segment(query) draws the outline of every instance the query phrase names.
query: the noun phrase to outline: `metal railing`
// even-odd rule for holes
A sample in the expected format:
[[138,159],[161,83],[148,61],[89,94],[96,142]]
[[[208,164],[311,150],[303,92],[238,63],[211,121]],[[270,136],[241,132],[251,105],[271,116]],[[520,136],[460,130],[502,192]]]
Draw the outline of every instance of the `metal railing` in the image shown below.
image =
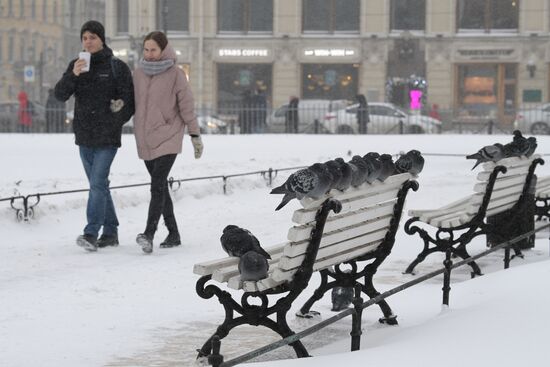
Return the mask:
[[487,250],[455,263],[451,259],[451,250],[447,250],[443,268],[438,269],[380,294],[364,302],[361,296],[361,285],[355,285],[355,297],[352,303],[354,308],[349,308],[333,316],[297,333],[234,358],[225,362],[223,357],[220,353],[221,342],[219,337],[215,336],[212,341],[212,354],[207,357],[209,365],[216,367],[229,367],[244,363],[264,354],[302,339],[348,316],[352,316],[351,345],[350,351],[360,350],[362,313],[365,308],[372,306],[389,297],[430,279],[442,274],[444,275],[443,284],[442,304],[449,307],[451,271],[501,249],[505,249],[505,256],[504,261],[505,269],[509,267],[510,257],[510,247],[516,243],[533,235],[537,232],[550,227],[550,222],[517,237],[499,244]]

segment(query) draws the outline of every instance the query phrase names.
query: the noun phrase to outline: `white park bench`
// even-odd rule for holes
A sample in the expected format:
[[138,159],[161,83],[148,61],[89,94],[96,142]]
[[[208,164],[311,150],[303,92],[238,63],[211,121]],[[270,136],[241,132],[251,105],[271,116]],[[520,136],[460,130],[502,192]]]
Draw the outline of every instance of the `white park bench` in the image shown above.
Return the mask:
[[[421,262],[430,254],[436,252],[450,252],[464,259],[470,257],[465,247],[475,237],[486,234],[503,242],[526,232],[518,232],[518,225],[522,212],[529,203],[524,199],[527,195],[532,182],[536,165],[545,163],[539,156],[535,155],[530,157],[515,157],[502,159],[496,163],[488,162],[482,165],[482,171],[478,173],[476,182],[473,189],[474,193],[468,196],[440,208],[431,210],[410,210],[408,214],[412,217],[404,225],[405,232],[411,235],[418,233],[424,242],[424,247],[417,257],[406,269],[405,273],[413,273],[415,266]],[[473,270],[472,276],[481,275],[481,271],[478,265],[474,262],[469,263]],[[437,229],[433,237],[424,229],[425,225]],[[505,260],[505,267],[508,267],[508,251]],[[418,222],[422,225],[411,225]]]
[[[199,296],[206,299],[216,296],[225,309],[225,319],[199,351],[199,357],[211,354],[211,341],[215,334],[223,339],[234,327],[245,324],[268,327],[284,338],[293,334],[287,323],[286,316],[293,302],[307,286],[313,272],[320,271],[324,278],[329,273],[337,274],[331,268],[344,263],[351,263],[354,271],[348,272],[347,284],[356,285],[363,278],[368,279],[360,286],[370,298],[379,294],[372,284],[372,278],[377,268],[391,251],[407,193],[410,188],[416,190],[418,185],[410,174],[405,173],[388,177],[384,182],[366,183],[357,188],[351,188],[343,192],[332,190],[324,197],[318,200],[306,199],[301,201],[302,208],[295,211],[292,218],[294,225],[288,230],[288,241],[282,244],[264,248],[271,256],[267,278],[256,281],[241,281],[238,269],[238,257],[227,257],[195,264],[194,273],[202,277],[197,281],[196,290]],[[367,270],[358,272],[354,261],[358,260],[374,259],[376,264]],[[300,340],[291,344],[299,358],[310,355]],[[339,284],[332,282],[331,286],[318,289],[310,302],[320,299],[325,292]],[[382,300],[379,304],[386,318],[396,319],[386,302]],[[218,285],[243,293],[239,303],[229,292],[221,290]],[[251,305],[247,300],[253,296],[260,304]],[[276,296],[271,307],[268,296]],[[275,320],[271,319],[269,315],[275,315]]]

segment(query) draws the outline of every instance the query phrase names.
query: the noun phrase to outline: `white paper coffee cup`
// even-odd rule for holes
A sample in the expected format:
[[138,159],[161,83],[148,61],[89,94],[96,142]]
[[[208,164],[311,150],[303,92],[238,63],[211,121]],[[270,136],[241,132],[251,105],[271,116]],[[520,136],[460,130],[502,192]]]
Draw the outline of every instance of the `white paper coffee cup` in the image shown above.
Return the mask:
[[79,59],[83,59],[86,61],[86,65],[80,70],[83,72],[88,72],[90,69],[90,62],[91,56],[90,52],[86,52],[84,51],[79,53]]

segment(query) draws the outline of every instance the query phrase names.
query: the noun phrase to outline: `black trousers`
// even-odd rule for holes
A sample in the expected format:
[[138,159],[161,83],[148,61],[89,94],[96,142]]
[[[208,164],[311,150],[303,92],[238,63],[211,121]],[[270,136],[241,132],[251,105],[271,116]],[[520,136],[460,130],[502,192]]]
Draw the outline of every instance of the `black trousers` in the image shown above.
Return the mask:
[[173,205],[169,192],[167,179],[176,158],[177,154],[168,154],[149,161],[144,161],[147,169],[151,177],[151,197],[145,234],[153,238],[157,229],[161,214],[170,233],[178,231],[176,221],[174,214]]

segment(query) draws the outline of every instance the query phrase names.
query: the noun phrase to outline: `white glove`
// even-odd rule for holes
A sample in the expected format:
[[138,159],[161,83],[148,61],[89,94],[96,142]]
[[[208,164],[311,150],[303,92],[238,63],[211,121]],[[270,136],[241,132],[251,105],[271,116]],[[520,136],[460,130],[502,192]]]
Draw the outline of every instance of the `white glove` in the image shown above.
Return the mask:
[[194,151],[194,155],[195,159],[199,159],[202,155],[204,147],[202,140],[200,136],[196,136],[198,137],[192,137],[191,140],[193,145]]
[[115,100],[111,100],[110,106],[110,110],[114,113],[118,112],[122,109],[124,105],[124,101],[122,99],[119,99]]

